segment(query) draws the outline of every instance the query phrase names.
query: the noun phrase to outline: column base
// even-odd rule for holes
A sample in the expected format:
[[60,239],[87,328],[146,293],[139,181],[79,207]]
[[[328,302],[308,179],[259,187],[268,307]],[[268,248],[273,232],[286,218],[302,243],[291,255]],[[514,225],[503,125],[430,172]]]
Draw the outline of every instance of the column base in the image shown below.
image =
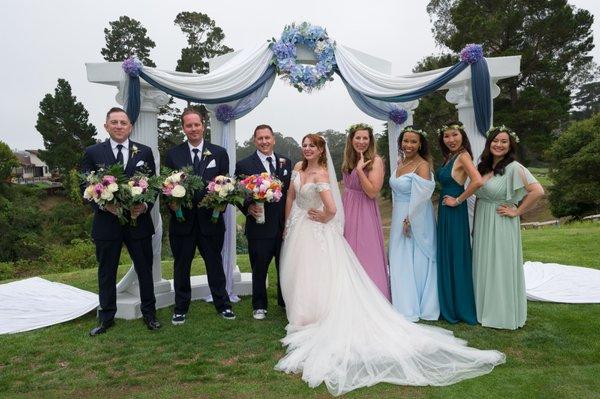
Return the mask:
[[[139,298],[139,289],[137,284],[134,284],[125,291],[117,294],[117,309],[116,318],[129,320],[141,318],[141,302]],[[156,308],[159,309],[174,305],[174,296],[173,281],[161,279],[161,281],[155,283]],[[240,273],[239,269],[237,266],[234,275],[233,293],[239,296],[248,296],[252,294],[252,277],[251,273]],[[211,294],[206,275],[191,276],[192,300],[200,300]]]

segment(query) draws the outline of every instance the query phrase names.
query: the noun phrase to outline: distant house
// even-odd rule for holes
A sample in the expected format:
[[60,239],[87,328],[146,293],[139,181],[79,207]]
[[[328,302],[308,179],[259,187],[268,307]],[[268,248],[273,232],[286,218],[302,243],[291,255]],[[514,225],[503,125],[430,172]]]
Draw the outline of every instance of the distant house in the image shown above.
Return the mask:
[[18,151],[14,152],[21,166],[12,169],[12,171],[16,178],[20,180],[40,180],[49,179],[51,175],[49,168],[46,163],[39,158],[39,150],[26,150],[24,151]]

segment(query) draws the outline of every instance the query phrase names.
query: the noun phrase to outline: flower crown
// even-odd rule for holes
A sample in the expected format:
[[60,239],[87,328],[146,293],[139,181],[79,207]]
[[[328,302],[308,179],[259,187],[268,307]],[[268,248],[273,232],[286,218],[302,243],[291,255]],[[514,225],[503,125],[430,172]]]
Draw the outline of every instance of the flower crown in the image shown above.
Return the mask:
[[428,136],[426,132],[422,130],[418,129],[416,129],[412,126],[407,126],[402,129],[401,134],[407,132],[411,132],[416,133],[422,136],[422,137],[427,138]]
[[464,125],[460,124],[453,124],[449,125],[443,125],[437,130],[437,134],[439,135],[443,135],[444,132],[448,130],[453,130],[455,129],[460,130],[464,130]]
[[364,123],[358,123],[350,126],[346,131],[348,134],[359,130],[368,130],[372,132],[373,130],[372,126],[369,125]]
[[500,125],[502,126],[495,127],[491,127],[486,133],[486,137],[489,137],[492,133],[497,132],[504,132],[506,133],[514,139],[517,144],[520,142],[520,139],[516,133],[506,126],[504,125]]

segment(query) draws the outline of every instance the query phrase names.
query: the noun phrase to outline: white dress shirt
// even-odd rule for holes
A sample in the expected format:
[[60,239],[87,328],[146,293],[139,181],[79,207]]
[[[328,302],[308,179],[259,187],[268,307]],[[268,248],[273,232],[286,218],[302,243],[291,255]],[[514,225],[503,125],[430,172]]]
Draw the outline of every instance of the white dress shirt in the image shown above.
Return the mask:
[[187,142],[191,157],[192,162],[193,164],[194,156],[194,149],[198,149],[198,157],[200,161],[202,160],[203,140],[197,145],[199,146],[194,147],[189,141]]
[[277,169],[277,160],[275,157],[274,153],[269,154],[271,155],[266,155],[261,152],[257,149],[257,154],[263,165],[267,173],[270,173],[269,160],[268,162],[267,157],[271,157],[272,161],[271,161],[274,168]]
[[124,147],[120,150],[123,156],[123,168],[125,169],[127,165],[129,158],[129,147],[130,143],[128,138],[123,142],[122,143],[118,143],[111,138],[110,143],[115,159],[117,158],[118,150],[117,145],[121,144]]

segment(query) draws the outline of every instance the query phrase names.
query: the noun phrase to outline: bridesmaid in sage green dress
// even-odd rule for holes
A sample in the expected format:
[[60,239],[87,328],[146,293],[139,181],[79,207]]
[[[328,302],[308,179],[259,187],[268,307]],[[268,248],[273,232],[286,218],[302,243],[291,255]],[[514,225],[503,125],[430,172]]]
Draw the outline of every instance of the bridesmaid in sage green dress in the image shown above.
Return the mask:
[[[468,212],[466,200],[482,185],[482,180],[472,160],[472,154],[467,136],[463,126],[460,122],[453,122],[440,128],[438,140],[445,161],[444,165],[437,171],[437,179],[441,185],[440,201],[438,208],[437,244],[438,290],[441,317],[451,323],[463,321],[469,324],[477,324],[474,298],[472,274],[472,258]],[[470,182],[466,189],[463,187],[468,176]]]
[[514,159],[518,136],[504,125],[489,130],[487,142],[478,167],[479,172],[483,176],[484,184],[476,193],[477,199],[474,223],[473,252],[473,274],[477,315],[477,320],[484,326],[505,329],[516,329],[524,326],[527,316],[527,304],[525,286],[519,216],[531,208],[544,194],[543,188],[526,168]]

